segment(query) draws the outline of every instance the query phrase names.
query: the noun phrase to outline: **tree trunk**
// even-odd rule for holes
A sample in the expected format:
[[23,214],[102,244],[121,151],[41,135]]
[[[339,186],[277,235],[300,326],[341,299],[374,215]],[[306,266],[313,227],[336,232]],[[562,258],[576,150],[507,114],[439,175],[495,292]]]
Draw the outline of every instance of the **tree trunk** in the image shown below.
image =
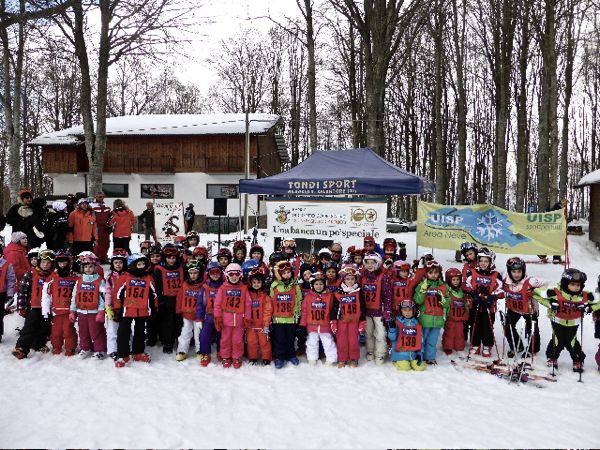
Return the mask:
[[308,80],[307,93],[309,108],[309,143],[311,152],[318,148],[317,121],[316,96],[316,68],[315,45],[315,37],[313,19],[313,9],[312,0],[304,0],[304,12],[306,23],[306,35],[307,55],[308,59],[307,64],[307,78]]
[[466,16],[466,0],[463,0],[460,19],[462,23],[459,29],[459,18],[457,4],[457,0],[452,0],[453,26],[453,39],[455,48],[456,58],[455,64],[457,96],[456,102],[458,151],[456,183],[456,204],[464,204],[466,199],[466,189],[467,185],[466,174],[467,136],[467,107],[466,82],[464,72]]
[[566,38],[564,86],[564,104],[563,109],[561,149],[559,164],[559,176],[560,180],[559,187],[559,196],[561,200],[567,198],[568,176],[569,129],[569,112],[572,95],[573,83],[573,76],[575,49],[574,24],[574,1],[568,1],[569,9],[567,13]]
[[435,168],[436,190],[435,199],[437,203],[445,204],[446,200],[447,183],[446,154],[442,130],[443,128],[442,105],[442,101],[444,85],[443,66],[443,59],[444,45],[443,40],[445,16],[443,9],[443,1],[437,0],[436,3],[434,35],[434,71],[435,75],[434,86],[434,108],[433,112],[434,128],[435,162]]
[[516,211],[521,212],[525,211],[525,200],[528,183],[528,171],[529,153],[527,107],[527,72],[529,57],[529,7],[527,0],[525,0],[521,6],[521,35],[518,56],[518,90],[516,98],[517,121],[516,176]]

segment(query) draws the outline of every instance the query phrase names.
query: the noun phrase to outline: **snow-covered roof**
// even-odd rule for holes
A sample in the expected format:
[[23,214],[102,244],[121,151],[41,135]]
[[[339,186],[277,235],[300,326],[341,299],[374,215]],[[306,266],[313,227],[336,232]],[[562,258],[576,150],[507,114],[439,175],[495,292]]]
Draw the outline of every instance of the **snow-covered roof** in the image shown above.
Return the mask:
[[582,177],[578,183],[577,184],[578,187],[581,187],[590,185],[600,183],[600,169],[598,169]]
[[[107,135],[111,136],[152,135],[202,135],[245,134],[245,114],[157,114],[153,115],[123,116],[108,118],[106,122]],[[58,131],[43,134],[30,141],[30,145],[74,145],[83,142],[83,126],[80,125]],[[264,133],[274,126],[279,120],[280,116],[272,114],[253,113],[249,115],[250,121],[250,134],[260,134]]]

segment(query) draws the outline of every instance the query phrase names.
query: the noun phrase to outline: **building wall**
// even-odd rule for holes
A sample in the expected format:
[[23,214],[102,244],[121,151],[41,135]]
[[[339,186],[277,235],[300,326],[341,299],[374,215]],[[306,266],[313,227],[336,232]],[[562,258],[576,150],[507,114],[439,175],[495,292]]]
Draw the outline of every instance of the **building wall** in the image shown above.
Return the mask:
[[[174,184],[174,199],[165,201],[182,201],[186,206],[190,203],[194,204],[194,209],[197,215],[213,216],[213,199],[207,199],[207,184],[238,184],[239,180],[244,177],[243,173],[235,174],[178,173],[174,174],[124,174],[104,173],[103,178],[103,184],[128,184],[128,197],[121,197],[136,214],[140,214],[145,207],[146,202],[153,200],[141,197],[141,184]],[[57,196],[65,196],[69,193],[85,192],[86,176],[80,173],[75,175],[71,174],[47,174],[53,179],[53,194]],[[239,216],[240,199],[227,199],[227,211],[229,216]],[[257,196],[251,195],[249,200],[250,209],[248,214],[252,217],[257,209]],[[107,203],[112,204],[113,198],[107,198]],[[243,194],[241,200],[243,216]],[[250,178],[254,178],[253,173]],[[254,224],[250,220],[250,225]]]
[[589,230],[589,239],[596,243],[600,245],[600,184],[595,184],[590,186],[590,201]]

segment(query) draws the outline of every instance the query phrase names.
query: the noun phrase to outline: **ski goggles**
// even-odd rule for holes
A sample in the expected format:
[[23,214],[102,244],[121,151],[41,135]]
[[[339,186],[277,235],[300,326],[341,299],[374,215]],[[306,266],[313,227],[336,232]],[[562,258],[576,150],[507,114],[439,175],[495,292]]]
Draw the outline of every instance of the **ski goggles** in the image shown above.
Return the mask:
[[413,309],[415,306],[415,302],[412,300],[402,300],[399,305],[400,309]]
[[55,259],[55,253],[50,250],[45,250],[40,252],[39,251],[38,258],[41,260],[45,260],[54,261]]
[[434,260],[433,260],[426,261],[425,266],[425,267],[427,270],[436,269],[441,269],[441,265],[436,261]]
[[283,241],[282,246],[283,247],[296,247],[296,241],[287,239]]
[[242,272],[237,270],[233,270],[225,273],[225,275],[229,277],[230,276],[236,276],[240,277],[242,276]]
[[179,250],[176,248],[171,247],[167,247],[162,250],[162,253],[166,256],[178,256],[179,254]]

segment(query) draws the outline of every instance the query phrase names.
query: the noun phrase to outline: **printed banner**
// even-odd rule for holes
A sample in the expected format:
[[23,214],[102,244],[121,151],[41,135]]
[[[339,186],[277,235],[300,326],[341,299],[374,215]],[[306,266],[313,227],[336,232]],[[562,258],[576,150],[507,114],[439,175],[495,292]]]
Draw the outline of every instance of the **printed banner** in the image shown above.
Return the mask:
[[317,239],[340,241],[362,241],[363,237],[371,234],[377,240],[383,239],[386,229],[387,207],[385,202],[346,201],[342,202],[333,201],[287,200],[268,200],[266,204],[267,208],[267,228],[269,233],[275,237],[281,237]]
[[423,202],[419,202],[417,224],[417,245],[425,247],[448,249],[457,249],[462,242],[469,241],[489,248],[498,253],[564,255],[564,245],[566,237],[566,221],[563,209],[546,213],[517,213],[505,210],[492,205],[460,205],[452,206]]
[[154,202],[155,218],[155,225],[158,239],[163,245],[166,243],[173,243],[175,236],[181,235],[185,235],[184,218],[184,207],[182,202]]

